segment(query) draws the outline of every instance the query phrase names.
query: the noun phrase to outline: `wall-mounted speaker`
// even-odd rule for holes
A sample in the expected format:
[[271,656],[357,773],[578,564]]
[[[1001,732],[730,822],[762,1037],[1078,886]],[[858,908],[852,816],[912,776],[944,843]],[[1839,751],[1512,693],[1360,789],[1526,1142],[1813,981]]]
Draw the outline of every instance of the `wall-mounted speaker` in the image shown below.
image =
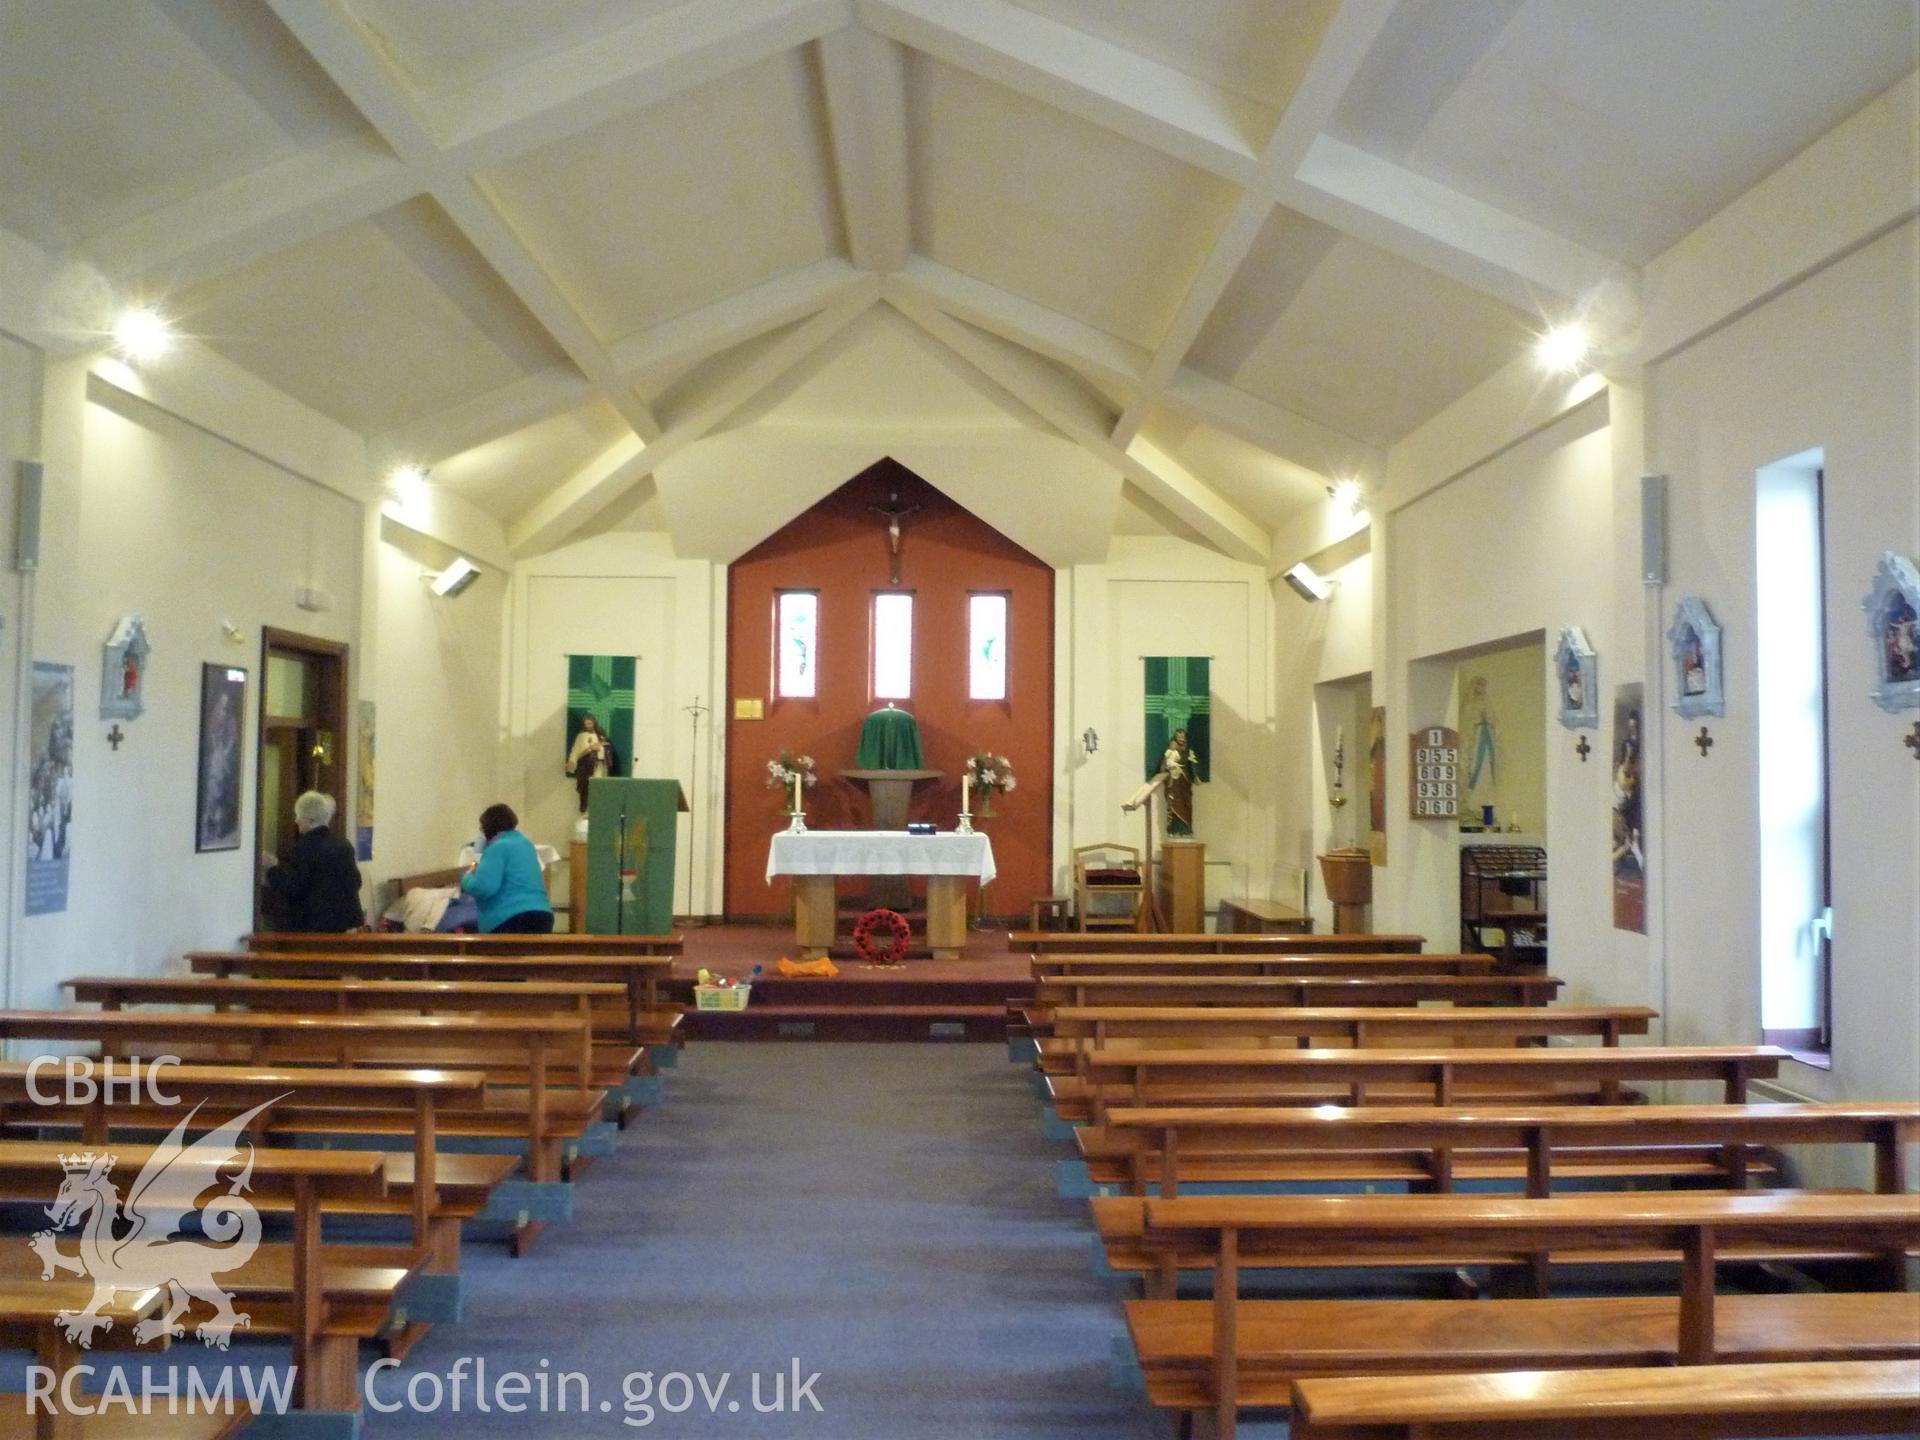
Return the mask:
[[15,568],[23,572],[36,570],[39,564],[41,533],[41,518],[44,483],[44,465],[40,461],[23,459],[17,462],[17,497],[15,548]]
[[1657,586],[1666,584],[1666,506],[1667,476],[1663,474],[1646,474],[1641,477],[1641,533],[1643,584]]

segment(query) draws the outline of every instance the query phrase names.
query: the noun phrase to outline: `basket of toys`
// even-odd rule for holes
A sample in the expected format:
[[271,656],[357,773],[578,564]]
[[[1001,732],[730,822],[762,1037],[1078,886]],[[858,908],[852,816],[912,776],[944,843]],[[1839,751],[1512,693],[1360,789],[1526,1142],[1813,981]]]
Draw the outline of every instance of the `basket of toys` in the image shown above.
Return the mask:
[[731,977],[717,976],[702,968],[693,989],[697,1009],[703,1011],[717,1011],[738,1012],[747,1008],[753,983],[737,981]]

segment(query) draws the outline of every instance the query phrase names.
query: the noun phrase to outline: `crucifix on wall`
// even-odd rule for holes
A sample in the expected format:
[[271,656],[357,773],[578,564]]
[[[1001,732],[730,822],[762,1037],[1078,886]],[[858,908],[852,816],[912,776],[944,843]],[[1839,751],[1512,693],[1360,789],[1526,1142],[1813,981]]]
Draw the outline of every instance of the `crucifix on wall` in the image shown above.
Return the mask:
[[921,508],[917,505],[902,506],[897,488],[893,488],[890,492],[887,506],[871,505],[867,509],[886,518],[890,561],[890,584],[897,586],[901,584],[900,560],[903,530],[901,521]]

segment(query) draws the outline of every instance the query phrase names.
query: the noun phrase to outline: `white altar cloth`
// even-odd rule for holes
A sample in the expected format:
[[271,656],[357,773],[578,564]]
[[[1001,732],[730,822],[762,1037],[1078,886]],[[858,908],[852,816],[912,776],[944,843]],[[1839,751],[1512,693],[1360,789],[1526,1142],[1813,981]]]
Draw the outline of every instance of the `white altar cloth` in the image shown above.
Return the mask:
[[997,874],[989,837],[983,833],[965,835],[949,832],[921,836],[894,831],[825,830],[800,833],[780,832],[772,836],[767,869],[769,883],[778,875],[892,876],[903,875],[967,876],[989,884]]

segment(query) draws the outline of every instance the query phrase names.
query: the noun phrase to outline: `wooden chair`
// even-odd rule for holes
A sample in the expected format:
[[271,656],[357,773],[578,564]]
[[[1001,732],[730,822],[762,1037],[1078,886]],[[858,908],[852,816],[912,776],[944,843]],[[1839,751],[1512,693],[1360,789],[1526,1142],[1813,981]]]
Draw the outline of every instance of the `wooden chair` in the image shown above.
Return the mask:
[[1146,893],[1145,878],[1139,849],[1111,842],[1078,847],[1073,852],[1075,916],[1079,931],[1139,931]]

